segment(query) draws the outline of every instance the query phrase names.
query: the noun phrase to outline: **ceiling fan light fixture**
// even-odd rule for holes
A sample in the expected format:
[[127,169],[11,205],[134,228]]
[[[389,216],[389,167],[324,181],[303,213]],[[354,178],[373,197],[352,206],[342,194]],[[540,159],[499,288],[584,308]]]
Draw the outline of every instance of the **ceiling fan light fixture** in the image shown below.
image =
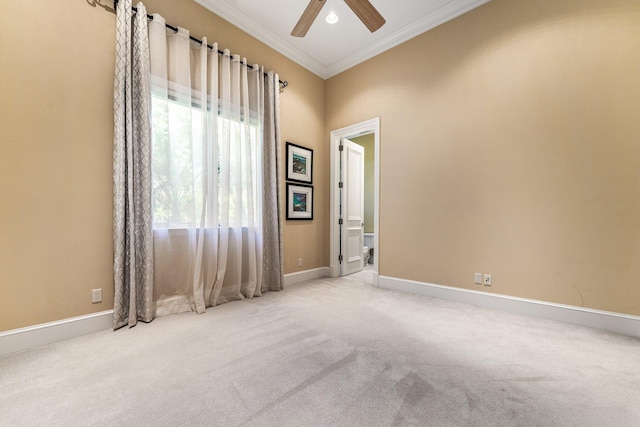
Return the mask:
[[325,21],[329,24],[336,24],[339,20],[339,16],[333,11],[332,11],[326,16]]
[[[375,32],[387,22],[384,18],[368,0],[343,0],[362,22],[371,32]],[[327,0],[311,0],[291,33],[295,37],[304,37],[323,7]],[[338,22],[339,18],[333,10],[325,19],[328,23],[333,24]]]

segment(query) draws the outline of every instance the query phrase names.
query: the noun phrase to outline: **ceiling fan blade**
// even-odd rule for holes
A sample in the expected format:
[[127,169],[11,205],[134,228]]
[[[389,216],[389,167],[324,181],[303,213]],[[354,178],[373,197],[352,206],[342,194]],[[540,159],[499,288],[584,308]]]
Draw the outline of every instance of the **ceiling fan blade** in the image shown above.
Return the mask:
[[345,2],[371,32],[375,32],[387,22],[383,17],[368,0],[344,0]]
[[311,0],[292,32],[291,35],[297,37],[304,37],[323,7],[327,0]]

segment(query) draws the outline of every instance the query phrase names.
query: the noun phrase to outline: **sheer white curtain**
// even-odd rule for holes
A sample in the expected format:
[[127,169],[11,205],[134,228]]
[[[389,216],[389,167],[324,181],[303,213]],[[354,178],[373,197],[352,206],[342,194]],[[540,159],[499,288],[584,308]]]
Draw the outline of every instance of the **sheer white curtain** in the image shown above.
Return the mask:
[[261,295],[263,289],[276,290],[281,288],[281,275],[264,286],[263,281],[263,179],[265,175],[264,154],[264,108],[265,79],[259,66],[249,69],[243,59],[226,51],[219,56],[217,45],[208,50],[206,37],[201,44],[190,40],[187,30],[167,31],[163,17],[155,15],[149,26],[152,105],[154,248],[155,264],[154,298],[157,315],[193,310],[201,313],[208,307],[229,301]]

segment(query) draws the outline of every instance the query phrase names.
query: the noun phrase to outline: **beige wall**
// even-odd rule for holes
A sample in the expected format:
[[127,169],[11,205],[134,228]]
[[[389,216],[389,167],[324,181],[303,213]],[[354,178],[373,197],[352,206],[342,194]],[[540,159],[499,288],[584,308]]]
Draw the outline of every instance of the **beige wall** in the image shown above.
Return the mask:
[[375,165],[375,138],[374,134],[370,134],[350,139],[365,149],[364,170],[364,220],[365,224],[364,231],[366,233],[374,233],[374,209]]
[[[93,1],[81,0],[55,0],[0,1],[0,38],[2,93],[0,100],[0,220],[3,225],[0,241],[0,331],[106,310],[113,307],[112,260],[112,112],[115,16]],[[205,36],[221,45],[277,72],[291,84],[281,98],[282,141],[291,140],[314,149],[314,175],[316,208],[313,222],[285,223],[285,272],[297,271],[296,260],[303,257],[305,270],[328,265],[328,209],[322,208],[328,204],[328,152],[325,148],[325,82],[204,9],[191,0],[147,0],[147,11],[162,13],[169,23],[186,27],[196,36]],[[90,291],[94,288],[103,288],[103,304],[91,304]]]
[[[638,315],[640,311],[640,167],[640,129],[636,124],[640,113],[640,5],[634,0],[566,0],[555,2],[497,0],[325,82],[189,0],[147,0],[148,11],[162,13],[170,23],[183,26],[276,71],[291,84],[281,98],[282,138],[314,149],[315,220],[285,223],[285,273],[328,265],[328,131],[378,116],[382,117],[380,272],[384,275],[473,289],[473,272],[493,273],[491,292]],[[114,15],[86,0],[0,2],[0,76],[3,82],[0,103],[0,219],[4,225],[0,240],[0,331],[106,310],[112,307],[111,178]],[[103,288],[103,304],[90,305],[90,289]],[[303,258],[303,268],[296,267],[296,259]]]
[[[375,117],[381,116],[380,274],[388,276],[637,315],[640,311],[640,50],[640,4],[635,0],[603,0],[521,1],[496,0],[327,81],[327,131]],[[493,274],[492,288],[473,285],[474,271]]]

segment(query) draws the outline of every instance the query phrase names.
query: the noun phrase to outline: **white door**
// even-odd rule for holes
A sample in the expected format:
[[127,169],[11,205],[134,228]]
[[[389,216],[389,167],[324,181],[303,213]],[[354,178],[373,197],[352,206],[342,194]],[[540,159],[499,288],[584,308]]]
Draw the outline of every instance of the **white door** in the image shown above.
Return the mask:
[[343,185],[341,192],[341,252],[342,256],[341,275],[348,275],[363,270],[363,257],[364,217],[364,149],[365,148],[347,139],[342,139],[343,149],[341,153],[341,177]]

